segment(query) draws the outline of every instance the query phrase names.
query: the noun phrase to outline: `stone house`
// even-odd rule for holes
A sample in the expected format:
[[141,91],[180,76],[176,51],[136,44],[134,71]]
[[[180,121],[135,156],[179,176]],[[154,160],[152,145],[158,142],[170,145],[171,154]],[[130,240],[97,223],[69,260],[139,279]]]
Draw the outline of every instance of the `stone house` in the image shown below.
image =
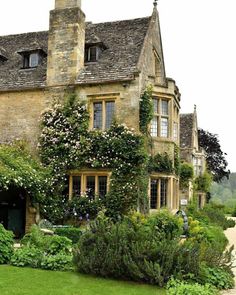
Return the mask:
[[[37,145],[39,133],[39,120],[41,112],[50,105],[54,98],[62,98],[66,92],[73,91],[87,104],[91,114],[90,127],[103,130],[110,127],[113,116],[118,123],[125,124],[139,133],[139,112],[140,98],[147,85],[152,85],[153,89],[154,115],[150,128],[153,143],[150,152],[153,156],[157,153],[167,153],[174,162],[174,147],[179,144],[179,122],[180,94],[174,80],[166,77],[162,46],[159,18],[155,0],[152,16],[137,19],[109,22],[94,24],[85,22],[85,16],[81,9],[81,0],[55,0],[55,9],[50,12],[50,26],[48,31],[5,36],[0,37],[0,142],[4,143],[19,138],[27,140],[33,148]],[[176,174],[150,173],[150,208],[153,210],[165,207],[175,211],[179,205],[179,180]],[[5,219],[0,216],[0,220],[8,229],[9,219],[15,219],[14,224],[23,219],[23,225],[26,229],[35,222],[36,214],[28,199],[24,202],[16,201],[17,195],[5,200],[0,194],[0,212],[5,211]],[[70,197],[76,188],[83,191],[92,187],[96,193],[106,189],[110,171],[88,170],[70,172]],[[14,216],[8,212],[15,206]]]
[[[184,114],[180,114],[180,156],[181,160],[190,164],[193,166],[194,178],[195,179],[198,177],[203,175],[206,170],[206,160],[204,150],[199,146],[198,133],[198,127],[196,105],[193,113]],[[189,184],[187,188],[180,188],[180,196],[181,200],[187,200],[188,203],[193,197],[194,192],[193,185],[193,181],[189,181]],[[196,194],[199,208],[203,207],[206,201],[206,193],[201,191],[196,191]]]

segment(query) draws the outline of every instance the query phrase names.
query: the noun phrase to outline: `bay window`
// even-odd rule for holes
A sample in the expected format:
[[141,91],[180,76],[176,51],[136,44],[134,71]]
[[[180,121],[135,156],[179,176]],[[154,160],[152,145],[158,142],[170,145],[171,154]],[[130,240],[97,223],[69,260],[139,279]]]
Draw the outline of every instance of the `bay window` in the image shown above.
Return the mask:
[[151,124],[150,132],[152,137],[159,137],[168,138],[169,136],[169,101],[167,100],[154,97],[153,99],[154,115]]

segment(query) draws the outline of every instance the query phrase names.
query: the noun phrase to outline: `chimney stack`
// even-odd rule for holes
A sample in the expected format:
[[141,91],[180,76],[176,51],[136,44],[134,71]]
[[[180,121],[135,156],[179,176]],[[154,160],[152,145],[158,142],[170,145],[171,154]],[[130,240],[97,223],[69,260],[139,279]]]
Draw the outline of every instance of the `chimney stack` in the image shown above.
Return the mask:
[[48,54],[47,77],[47,86],[64,86],[75,83],[78,76],[79,72],[84,66],[85,29],[85,16],[81,9],[81,0],[55,0],[55,9],[50,12],[50,25],[48,39]]

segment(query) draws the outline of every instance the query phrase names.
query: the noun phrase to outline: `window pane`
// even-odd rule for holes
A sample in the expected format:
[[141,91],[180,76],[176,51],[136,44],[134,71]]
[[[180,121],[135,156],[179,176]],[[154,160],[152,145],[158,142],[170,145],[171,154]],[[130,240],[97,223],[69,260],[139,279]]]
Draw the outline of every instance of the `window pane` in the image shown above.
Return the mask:
[[166,179],[161,179],[161,186],[160,191],[161,189],[160,195],[161,193],[160,198],[160,207],[166,207],[167,205],[167,192],[168,180]]
[[89,59],[88,60],[92,62],[98,61],[97,60],[97,48],[95,47],[90,47],[89,50]]
[[31,55],[30,53],[29,65],[30,67],[34,67],[38,66],[39,61],[39,57],[38,53],[32,53]]
[[114,115],[115,104],[114,101],[110,101],[112,102],[107,102],[105,103],[106,107],[106,117],[105,128],[107,129],[111,127],[109,126],[111,126]]
[[151,124],[151,128],[150,133],[151,131],[151,136],[156,137],[158,136],[158,118],[156,116],[152,119]]
[[87,183],[86,181],[86,191],[88,195],[91,199],[94,199],[95,197],[95,176],[87,176],[86,179]]
[[161,114],[164,115],[168,115],[168,101],[164,100],[162,100],[161,103]]
[[107,193],[107,176],[99,176],[98,179],[98,190],[99,190],[98,192],[100,197],[104,197]]
[[158,180],[156,179],[151,179],[151,184],[150,199],[150,208],[153,209],[157,209],[157,203],[158,187]]
[[161,118],[161,137],[166,137],[167,139],[168,135],[168,119],[166,118]]
[[159,112],[158,108],[159,100],[157,98],[153,98],[154,112],[154,113],[158,113]]
[[29,55],[24,55],[23,60],[23,68],[28,68],[29,66]]
[[73,197],[76,196],[80,196],[81,192],[81,176],[74,176],[72,177],[73,187]]
[[99,103],[94,103],[93,106],[94,111],[93,126],[94,129],[102,129],[102,102],[97,102]]

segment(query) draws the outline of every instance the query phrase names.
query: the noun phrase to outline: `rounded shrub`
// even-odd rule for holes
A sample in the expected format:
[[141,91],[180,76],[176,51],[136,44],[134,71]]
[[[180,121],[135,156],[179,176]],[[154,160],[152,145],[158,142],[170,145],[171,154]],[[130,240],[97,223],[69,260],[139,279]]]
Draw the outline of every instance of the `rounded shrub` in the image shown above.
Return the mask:
[[81,229],[77,227],[58,227],[54,229],[55,234],[59,235],[57,236],[62,236],[66,237],[71,240],[73,244],[76,244],[79,240],[80,237],[82,233]]

